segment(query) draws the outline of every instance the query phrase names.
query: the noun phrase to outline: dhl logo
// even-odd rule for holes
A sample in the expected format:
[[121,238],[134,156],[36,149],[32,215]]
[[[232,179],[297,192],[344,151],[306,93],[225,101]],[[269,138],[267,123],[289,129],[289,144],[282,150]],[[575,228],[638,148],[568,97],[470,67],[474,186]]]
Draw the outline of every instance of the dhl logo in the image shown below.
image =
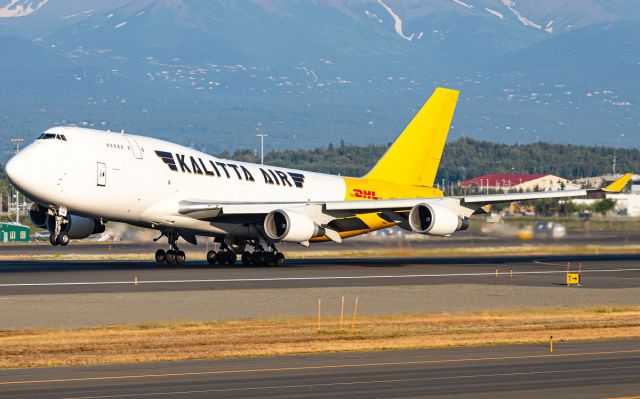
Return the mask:
[[376,192],[374,191],[358,189],[353,189],[352,196],[352,197],[364,199],[378,200],[380,198],[376,196]]

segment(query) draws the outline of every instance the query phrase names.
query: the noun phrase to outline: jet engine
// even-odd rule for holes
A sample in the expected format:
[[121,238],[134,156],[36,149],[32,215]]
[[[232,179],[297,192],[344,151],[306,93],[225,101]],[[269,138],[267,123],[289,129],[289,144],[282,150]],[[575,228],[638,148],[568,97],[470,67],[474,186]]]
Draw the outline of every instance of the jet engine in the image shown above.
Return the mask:
[[410,226],[413,231],[422,234],[438,236],[447,236],[457,231],[468,229],[469,225],[468,219],[462,219],[452,210],[440,205],[423,203],[414,206],[409,213],[408,221]]
[[289,210],[282,209],[272,211],[265,217],[264,224],[264,231],[269,238],[275,241],[279,241],[299,243],[307,241],[312,238],[317,236],[322,235],[322,229],[309,217],[301,213]]
[[[89,235],[101,233],[105,231],[105,225],[99,220],[72,214],[67,214],[67,223],[62,225],[62,232],[67,234],[72,239],[82,239],[88,237]],[[46,226],[49,231],[53,232],[55,224],[54,218],[52,216],[48,216]]]
[[33,203],[30,208],[29,213],[29,217],[33,225],[40,228],[45,228],[47,225],[47,208],[44,207],[36,203]]

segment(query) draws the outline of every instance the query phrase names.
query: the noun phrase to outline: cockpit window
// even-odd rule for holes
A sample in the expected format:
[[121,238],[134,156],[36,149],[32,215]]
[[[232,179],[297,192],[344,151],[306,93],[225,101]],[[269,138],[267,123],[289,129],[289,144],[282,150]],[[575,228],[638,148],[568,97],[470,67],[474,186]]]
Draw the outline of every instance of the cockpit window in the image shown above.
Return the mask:
[[55,139],[65,141],[67,141],[65,135],[56,134],[50,133],[43,133],[37,138],[38,140]]

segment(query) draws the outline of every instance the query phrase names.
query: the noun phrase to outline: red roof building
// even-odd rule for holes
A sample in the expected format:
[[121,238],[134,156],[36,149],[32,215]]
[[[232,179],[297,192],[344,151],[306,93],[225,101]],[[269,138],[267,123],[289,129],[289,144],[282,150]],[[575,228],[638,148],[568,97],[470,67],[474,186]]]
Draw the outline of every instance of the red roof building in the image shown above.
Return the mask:
[[532,191],[536,190],[543,191],[550,191],[554,190],[579,188],[568,180],[560,177],[548,174],[487,174],[460,183],[460,187],[467,187],[476,186],[483,189],[504,190],[513,190]]

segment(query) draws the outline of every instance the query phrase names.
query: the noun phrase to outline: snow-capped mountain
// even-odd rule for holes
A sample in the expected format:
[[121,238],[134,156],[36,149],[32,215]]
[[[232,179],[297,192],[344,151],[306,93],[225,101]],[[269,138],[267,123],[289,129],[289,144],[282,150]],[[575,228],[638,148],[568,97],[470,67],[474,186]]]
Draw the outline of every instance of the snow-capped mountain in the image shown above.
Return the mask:
[[640,145],[638,108],[640,83],[640,0],[254,0],[249,2],[207,0],[0,0],[0,112],[0,139],[21,132],[26,135],[53,124],[68,123],[141,132],[172,138],[214,150],[253,145],[256,127],[270,131],[269,146],[315,146],[342,139],[355,143],[389,142],[438,84],[463,90],[451,137],[464,135],[510,142],[544,140],[607,144],[612,134],[625,133],[626,145]]

